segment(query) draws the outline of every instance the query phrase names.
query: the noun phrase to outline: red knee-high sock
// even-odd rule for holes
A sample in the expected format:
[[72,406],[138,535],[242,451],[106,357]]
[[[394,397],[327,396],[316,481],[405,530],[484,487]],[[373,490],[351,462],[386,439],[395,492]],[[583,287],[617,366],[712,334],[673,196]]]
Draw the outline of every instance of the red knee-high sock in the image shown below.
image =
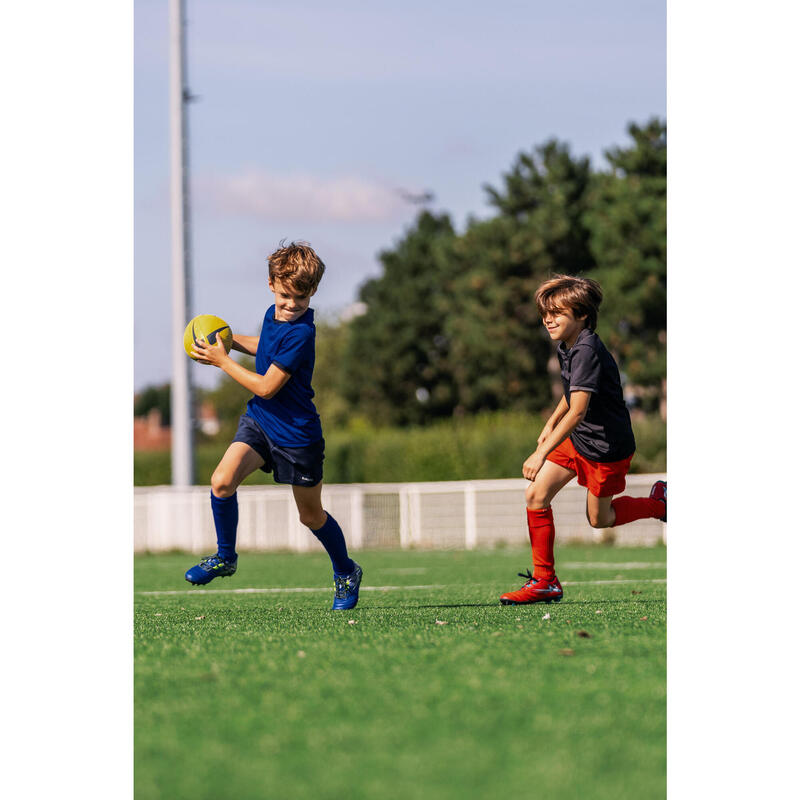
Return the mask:
[[549,507],[540,509],[527,509],[528,530],[532,548],[534,570],[533,574],[536,579],[542,578],[551,580],[555,577],[554,566],[554,551],[553,551],[555,532],[552,509]]
[[665,515],[665,506],[662,501],[646,497],[642,498],[637,497],[621,496],[612,501],[611,506],[614,510],[616,515],[614,526],[619,526],[636,520],[648,518],[660,518]]

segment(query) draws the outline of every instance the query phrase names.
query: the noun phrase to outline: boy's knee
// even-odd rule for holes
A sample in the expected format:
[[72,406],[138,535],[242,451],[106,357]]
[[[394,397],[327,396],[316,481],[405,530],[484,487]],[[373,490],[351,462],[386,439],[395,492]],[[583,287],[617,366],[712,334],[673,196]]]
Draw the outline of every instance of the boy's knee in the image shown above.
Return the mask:
[[547,492],[534,481],[527,487],[525,492],[526,504],[528,508],[541,508],[549,506]]
[[300,523],[312,530],[318,530],[323,527],[326,521],[326,514],[324,510],[311,510],[304,508],[298,508]]
[[589,523],[592,528],[600,529],[614,526],[613,525],[613,515],[609,514],[604,514],[599,511],[593,511],[587,510],[586,516]]
[[226,498],[232,496],[235,492],[237,488],[233,480],[231,475],[216,469],[211,478],[211,488],[214,495],[219,498]]

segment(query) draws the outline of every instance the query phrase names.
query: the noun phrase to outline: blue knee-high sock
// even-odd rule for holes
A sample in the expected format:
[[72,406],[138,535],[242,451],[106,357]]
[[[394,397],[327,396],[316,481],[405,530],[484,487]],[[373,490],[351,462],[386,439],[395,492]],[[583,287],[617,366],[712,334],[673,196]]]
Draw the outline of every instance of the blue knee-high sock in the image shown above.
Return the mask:
[[236,559],[235,545],[238,521],[238,501],[236,492],[231,497],[223,498],[217,497],[211,492],[211,503],[217,537],[218,553],[226,561]]
[[309,529],[319,539],[330,557],[333,567],[334,573],[340,575],[348,575],[352,573],[355,567],[354,562],[349,558],[343,533],[339,525],[331,515],[327,513],[327,519],[324,525],[318,530]]

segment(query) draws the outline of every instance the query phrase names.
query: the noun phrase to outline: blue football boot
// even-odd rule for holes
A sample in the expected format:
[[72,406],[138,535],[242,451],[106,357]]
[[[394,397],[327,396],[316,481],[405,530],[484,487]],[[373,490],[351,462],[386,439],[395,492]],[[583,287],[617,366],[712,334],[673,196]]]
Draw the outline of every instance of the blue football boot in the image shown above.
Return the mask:
[[359,589],[363,574],[362,569],[357,563],[354,562],[354,571],[349,575],[335,575],[334,579],[335,593],[333,603],[332,610],[348,610],[353,608],[357,605],[359,593]]
[[185,574],[185,579],[193,585],[203,585],[208,583],[217,577],[224,577],[233,575],[236,572],[238,560],[238,555],[233,561],[226,561],[218,553],[200,560],[200,563],[192,567]]

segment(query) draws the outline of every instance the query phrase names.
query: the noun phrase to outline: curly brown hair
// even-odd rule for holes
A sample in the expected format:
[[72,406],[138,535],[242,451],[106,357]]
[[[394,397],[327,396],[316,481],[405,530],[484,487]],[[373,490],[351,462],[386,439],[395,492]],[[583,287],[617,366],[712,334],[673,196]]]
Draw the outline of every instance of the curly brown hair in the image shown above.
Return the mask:
[[603,298],[603,293],[599,284],[592,279],[563,275],[555,275],[540,285],[535,294],[535,299],[539,313],[543,317],[548,313],[556,313],[560,311],[568,310],[572,312],[576,318],[586,317],[586,327],[593,331],[596,327],[599,307]]
[[271,281],[279,281],[299,294],[306,296],[311,294],[317,289],[325,270],[325,265],[312,248],[307,242],[292,242],[285,246],[282,240],[279,247],[268,257],[269,277]]

